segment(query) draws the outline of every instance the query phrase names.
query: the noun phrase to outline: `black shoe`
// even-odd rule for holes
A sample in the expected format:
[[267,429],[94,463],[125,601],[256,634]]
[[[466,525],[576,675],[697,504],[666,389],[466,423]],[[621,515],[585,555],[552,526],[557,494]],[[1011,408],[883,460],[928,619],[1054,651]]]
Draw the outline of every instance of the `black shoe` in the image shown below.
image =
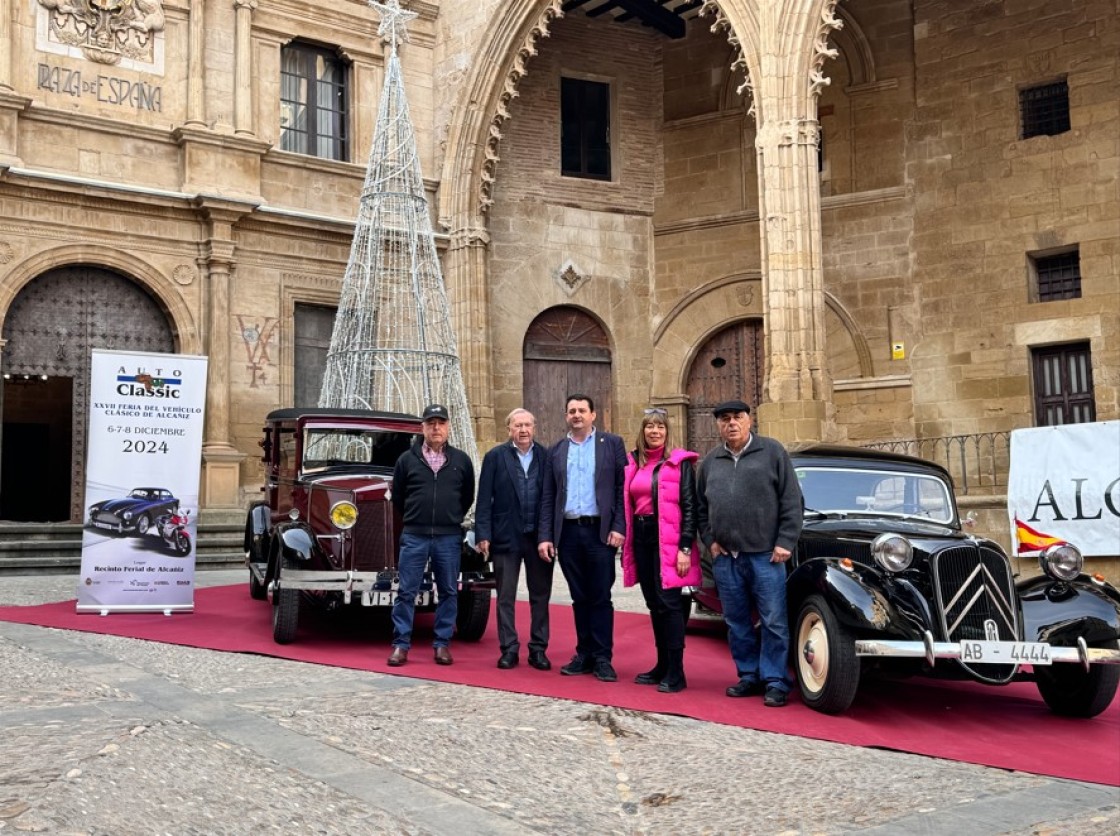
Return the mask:
[[786,705],[787,701],[787,693],[775,687],[768,687],[765,692],[764,701],[764,706],[769,707],[782,707]]
[[562,667],[560,671],[562,675],[569,676],[587,674],[591,673],[594,667],[592,661],[587,658],[577,654],[571,660],[568,664]]
[[635,683],[641,685],[659,685],[665,674],[665,668],[656,667],[648,671],[637,675],[634,679]]
[[683,675],[677,678],[666,678],[659,684],[657,690],[662,693],[677,693],[684,690],[687,686],[686,680]]
[[511,651],[507,651],[502,653],[497,663],[497,667],[500,669],[510,669],[515,667],[519,664],[518,653]]
[[610,662],[605,660],[600,660],[594,664],[594,674],[597,679],[604,682],[613,682],[617,681],[617,674]]
[[552,665],[544,651],[530,651],[528,658],[528,664],[532,667],[538,670],[547,671],[551,669]]
[[764,691],[762,684],[757,682],[740,681],[735,684],[726,688],[725,692],[726,696],[734,698],[739,698],[762,695]]

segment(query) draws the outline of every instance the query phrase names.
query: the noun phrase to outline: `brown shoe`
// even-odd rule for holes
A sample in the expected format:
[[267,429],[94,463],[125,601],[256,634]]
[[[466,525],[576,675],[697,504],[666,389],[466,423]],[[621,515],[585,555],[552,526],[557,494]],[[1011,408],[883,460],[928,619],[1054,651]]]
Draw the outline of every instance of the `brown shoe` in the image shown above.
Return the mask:
[[434,648],[434,656],[436,664],[443,665],[450,665],[453,663],[453,659],[448,647],[444,646]]
[[388,666],[395,667],[403,666],[407,661],[408,653],[408,649],[401,647],[394,647],[387,661]]

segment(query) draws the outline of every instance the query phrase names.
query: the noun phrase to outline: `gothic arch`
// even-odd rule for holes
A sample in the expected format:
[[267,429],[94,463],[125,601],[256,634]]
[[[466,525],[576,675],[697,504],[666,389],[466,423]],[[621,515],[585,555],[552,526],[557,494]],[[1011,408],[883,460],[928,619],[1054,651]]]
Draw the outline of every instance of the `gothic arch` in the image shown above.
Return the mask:
[[130,253],[103,246],[83,244],[62,246],[43,251],[15,265],[0,283],[0,329],[13,301],[24,286],[40,275],[54,269],[79,265],[102,267],[132,278],[153,295],[167,316],[178,344],[177,352],[188,354],[203,354],[203,348],[199,331],[194,315],[171,280],[151,265]]

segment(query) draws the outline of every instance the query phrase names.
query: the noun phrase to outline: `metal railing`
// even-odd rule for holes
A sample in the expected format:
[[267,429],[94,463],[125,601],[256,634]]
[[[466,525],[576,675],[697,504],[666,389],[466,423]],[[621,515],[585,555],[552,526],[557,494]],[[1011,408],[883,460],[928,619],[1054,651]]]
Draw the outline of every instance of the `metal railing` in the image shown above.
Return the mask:
[[886,441],[860,444],[866,448],[902,453],[933,461],[945,467],[952,474],[957,493],[963,495],[981,490],[1006,487],[1008,478],[1010,430],[994,432],[916,439]]

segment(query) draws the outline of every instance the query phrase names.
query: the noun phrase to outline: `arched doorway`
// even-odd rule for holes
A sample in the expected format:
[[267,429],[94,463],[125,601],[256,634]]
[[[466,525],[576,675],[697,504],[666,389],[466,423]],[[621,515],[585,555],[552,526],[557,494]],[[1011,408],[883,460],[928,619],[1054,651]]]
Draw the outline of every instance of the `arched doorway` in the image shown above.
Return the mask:
[[689,398],[688,419],[688,446],[702,455],[718,443],[719,438],[711,412],[715,406],[724,401],[741,397],[749,403],[757,423],[757,406],[761,400],[764,371],[764,342],[762,321],[755,319],[736,322],[713,335],[696,353],[689,371],[686,392]]
[[112,271],[92,266],[74,266],[47,271],[30,282],[16,295],[3,321],[2,445],[0,449],[0,519],[24,521],[81,520],[82,512],[90,355],[93,348],[149,352],[174,352],[175,338],[167,317],[157,301],[135,282]]
[[594,399],[597,416],[596,427],[610,430],[612,403],[611,351],[607,333],[597,321],[584,311],[570,306],[560,306],[541,312],[527,329],[523,346],[523,404],[537,417],[537,434],[542,443],[549,445],[565,435],[564,400],[571,393],[585,393]]

